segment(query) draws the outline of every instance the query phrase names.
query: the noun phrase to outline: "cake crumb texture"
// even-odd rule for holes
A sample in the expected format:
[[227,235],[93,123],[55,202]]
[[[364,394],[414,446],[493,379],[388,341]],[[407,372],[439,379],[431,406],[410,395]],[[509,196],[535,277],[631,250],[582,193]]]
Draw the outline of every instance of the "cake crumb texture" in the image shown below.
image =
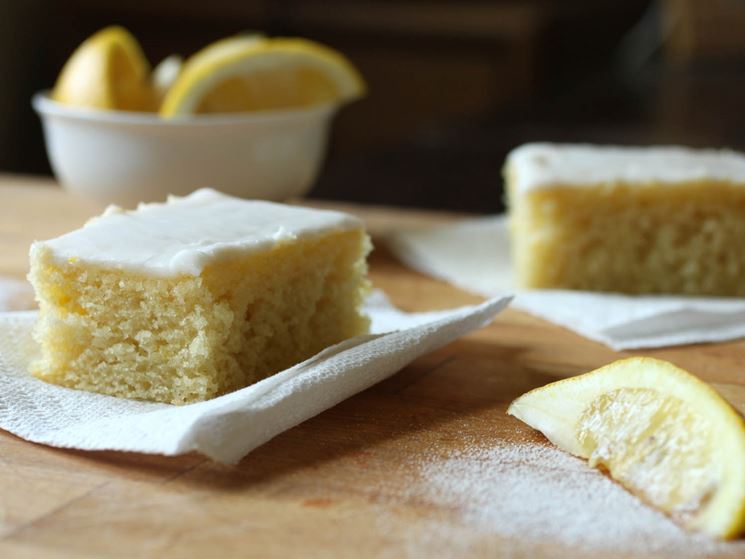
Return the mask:
[[182,404],[208,399],[246,386],[304,360],[332,344],[368,331],[369,321],[360,309],[368,289],[366,257],[371,245],[362,227],[285,240],[266,250],[238,253],[207,265],[199,276],[184,274],[174,277],[150,276],[129,271],[97,267],[72,260],[63,263],[43,244],[32,250],[30,276],[40,304],[40,318],[34,334],[42,349],[42,357],[32,365],[32,373],[44,381],[115,396]]
[[[618,179],[595,184],[557,183],[530,190],[517,190],[521,167],[508,164],[507,173],[513,260],[519,286],[531,288],[592,290],[644,294],[678,294],[724,296],[745,296],[745,250],[745,183],[708,179],[669,183],[652,180],[633,182]],[[603,165],[602,150],[597,151],[597,165]]]

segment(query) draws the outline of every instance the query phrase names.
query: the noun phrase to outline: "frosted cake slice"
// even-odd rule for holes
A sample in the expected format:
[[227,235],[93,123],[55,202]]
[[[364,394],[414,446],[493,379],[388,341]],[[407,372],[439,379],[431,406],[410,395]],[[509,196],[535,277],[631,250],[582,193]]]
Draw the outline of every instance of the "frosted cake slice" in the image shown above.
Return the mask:
[[371,246],[360,220],[346,214],[229,197],[204,188],[185,198],[170,198],[167,203],[143,204],[135,212],[112,208],[74,232],[32,244],[30,275],[40,307],[40,318],[34,332],[43,354],[32,366],[32,374],[50,383],[124,397],[180,404],[208,399],[249,385],[309,357],[327,346],[368,331],[369,321],[360,309],[369,286],[366,276],[366,256]]
[[509,153],[505,169],[512,241],[513,262],[518,282],[522,287],[596,290],[635,293],[667,293],[745,296],[745,197],[745,156],[732,151],[673,147],[610,147],[586,145],[526,144]]

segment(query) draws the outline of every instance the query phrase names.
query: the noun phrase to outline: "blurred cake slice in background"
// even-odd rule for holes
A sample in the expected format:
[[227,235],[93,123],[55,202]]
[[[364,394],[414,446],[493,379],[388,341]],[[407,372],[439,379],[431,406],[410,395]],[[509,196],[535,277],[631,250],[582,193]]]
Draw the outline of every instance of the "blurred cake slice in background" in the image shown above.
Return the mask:
[[626,147],[536,143],[521,146],[509,153],[505,167],[514,270],[518,285],[529,288],[590,290],[637,293],[745,296],[745,156],[734,151],[677,147]]
[[293,365],[342,340],[368,331],[369,321],[360,309],[368,289],[366,257],[371,245],[360,220],[345,214],[228,197],[206,188],[186,197],[169,199],[167,203],[144,204],[132,212],[113,207],[78,230],[32,246],[30,275],[42,313],[34,333],[43,355],[32,367],[32,373],[50,383],[124,397],[180,404],[208,399],[246,386]]

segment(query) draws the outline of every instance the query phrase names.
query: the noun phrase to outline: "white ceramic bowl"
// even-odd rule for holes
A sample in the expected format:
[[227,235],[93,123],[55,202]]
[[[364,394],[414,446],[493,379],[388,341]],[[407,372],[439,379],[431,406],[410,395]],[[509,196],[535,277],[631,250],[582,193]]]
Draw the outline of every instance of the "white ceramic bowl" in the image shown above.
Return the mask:
[[332,105],[248,114],[198,116],[177,120],[164,120],[153,114],[95,110],[65,106],[50,99],[45,92],[33,97],[33,105],[42,120],[48,156],[56,176],[65,188],[89,199],[131,207],[142,201],[163,201],[168,194],[185,195],[198,188],[208,186],[236,196],[279,201],[305,194],[312,186],[322,163],[326,148],[330,124],[338,106]]

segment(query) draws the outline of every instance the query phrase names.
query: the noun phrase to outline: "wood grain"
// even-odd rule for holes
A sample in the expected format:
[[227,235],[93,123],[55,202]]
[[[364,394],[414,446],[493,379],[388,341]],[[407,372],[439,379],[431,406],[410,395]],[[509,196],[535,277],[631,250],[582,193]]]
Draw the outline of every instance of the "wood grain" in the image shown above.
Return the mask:
[[[538,542],[504,537],[473,528],[455,512],[413,494],[405,485],[422,456],[446,455],[463,448],[466,440],[487,447],[503,441],[529,441],[545,444],[543,437],[505,414],[506,405],[520,393],[554,380],[581,373],[619,358],[622,354],[528,315],[508,309],[491,325],[420,359],[396,375],[270,441],[234,467],[221,466],[195,455],[174,458],[110,452],[79,452],[34,445],[0,430],[0,557],[309,557],[518,557],[597,556],[584,550],[563,548],[555,542]],[[0,177],[0,275],[24,276],[27,250],[31,239],[49,237],[78,226],[100,209],[75,200],[43,180]],[[476,302],[479,298],[405,269],[379,246],[371,257],[371,278],[401,307],[411,310],[442,308]],[[709,381],[740,387],[745,385],[745,342],[649,350],[642,354],[667,358]],[[377,237],[400,224],[453,218],[449,216],[354,207],[350,210],[370,219]],[[626,557],[621,550],[602,557]],[[437,529],[444,521],[448,530]]]

